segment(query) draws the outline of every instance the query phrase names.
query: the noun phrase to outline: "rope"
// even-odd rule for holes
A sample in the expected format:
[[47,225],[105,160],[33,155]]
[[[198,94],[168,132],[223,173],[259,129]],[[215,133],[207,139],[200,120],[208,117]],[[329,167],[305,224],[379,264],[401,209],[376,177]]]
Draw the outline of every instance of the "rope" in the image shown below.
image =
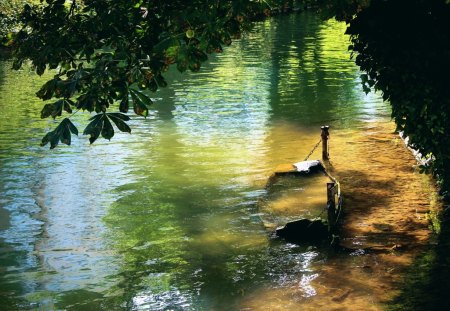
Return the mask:
[[321,143],[322,139],[320,139],[317,143],[312,149],[310,153],[308,154],[304,160],[305,161],[307,161],[311,155],[312,155],[319,145]]
[[327,207],[323,208],[322,211],[314,218],[321,218],[321,216],[322,216],[324,212],[328,210]]

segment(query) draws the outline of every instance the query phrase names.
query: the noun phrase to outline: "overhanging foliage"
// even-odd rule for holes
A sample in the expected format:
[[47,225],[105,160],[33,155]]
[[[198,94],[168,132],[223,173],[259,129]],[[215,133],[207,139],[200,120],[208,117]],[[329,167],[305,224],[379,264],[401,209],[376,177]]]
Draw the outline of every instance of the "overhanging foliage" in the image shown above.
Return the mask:
[[[154,91],[167,85],[163,74],[172,63],[182,72],[186,70],[198,71],[210,53],[220,53],[224,46],[231,44],[232,38],[239,38],[255,19],[270,14],[270,8],[286,1],[269,1],[233,0],[224,1],[202,0],[147,1],[143,0],[46,0],[43,6],[25,6],[23,13],[24,27],[17,35],[14,68],[19,69],[24,61],[30,60],[37,74],[41,75],[49,68],[57,73],[37,93],[38,98],[51,103],[45,104],[41,114],[41,118],[62,116],[65,112],[71,114],[73,110],[84,110],[97,113],[86,128],[83,134],[89,134],[91,144],[100,136],[109,139],[115,134],[110,119],[120,131],[130,132],[129,126],[124,123],[130,119],[124,115],[132,105],[135,114],[146,117],[152,101],[147,91]],[[56,147],[59,142],[70,144],[69,134],[78,132],[73,130],[62,130],[58,128],[43,137],[42,146],[50,142],[50,148]],[[110,112],[115,111],[114,117]]]
[[450,85],[448,75],[450,71],[450,6],[446,0],[372,0],[371,5],[359,13],[351,22],[347,31],[351,36],[352,44],[350,48],[355,54],[356,64],[365,72],[362,76],[363,87],[367,92],[372,88],[382,93],[383,99],[390,102],[392,107],[392,116],[396,123],[398,131],[403,131],[409,138],[410,145],[425,155],[431,153],[434,159],[430,168],[439,178],[445,191],[450,190]]
[[21,27],[21,23],[20,16],[24,5],[29,4],[33,4],[38,5],[40,1],[38,0],[0,0],[0,46],[2,45],[7,46],[13,43],[14,32],[15,33],[19,31]]

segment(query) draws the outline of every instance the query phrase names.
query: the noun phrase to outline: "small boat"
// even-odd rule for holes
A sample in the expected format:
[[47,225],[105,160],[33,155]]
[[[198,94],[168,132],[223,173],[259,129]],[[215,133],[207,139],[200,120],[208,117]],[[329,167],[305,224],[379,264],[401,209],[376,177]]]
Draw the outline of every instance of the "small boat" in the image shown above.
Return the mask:
[[342,199],[339,182],[330,175],[320,160],[306,160],[297,163],[280,165],[270,177],[266,185],[267,195],[260,205],[260,211],[263,216],[263,221],[267,229],[275,231],[277,236],[281,237],[290,242],[321,241],[335,238],[336,228],[342,208]]

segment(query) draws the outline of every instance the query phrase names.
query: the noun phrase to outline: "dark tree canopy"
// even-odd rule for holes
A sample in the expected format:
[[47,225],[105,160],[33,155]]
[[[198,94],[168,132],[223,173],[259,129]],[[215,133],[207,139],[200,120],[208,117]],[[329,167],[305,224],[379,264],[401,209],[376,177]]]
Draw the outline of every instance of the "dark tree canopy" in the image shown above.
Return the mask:
[[398,0],[392,1],[372,0],[371,5],[362,11],[350,22],[347,32],[351,35],[352,41],[351,49],[355,54],[356,64],[366,73],[361,76],[366,92],[373,88],[381,92],[384,100],[389,101],[392,107],[392,116],[396,123],[398,130],[403,131],[409,138],[409,143],[424,155],[429,154],[433,156],[432,170],[445,183],[443,189],[450,189],[450,119],[450,5],[444,0]]

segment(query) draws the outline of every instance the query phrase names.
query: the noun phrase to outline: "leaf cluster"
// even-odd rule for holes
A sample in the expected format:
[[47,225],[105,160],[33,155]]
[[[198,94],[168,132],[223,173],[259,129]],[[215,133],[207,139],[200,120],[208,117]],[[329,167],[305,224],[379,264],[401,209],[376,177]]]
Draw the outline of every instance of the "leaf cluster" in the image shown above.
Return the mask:
[[40,1],[38,0],[0,0],[0,45],[9,46],[14,42],[14,37],[15,33],[19,31],[21,27],[21,21],[20,16],[24,6],[27,4],[33,4],[38,5]]
[[[91,144],[100,136],[110,139],[113,133],[110,120],[121,130],[130,131],[123,125],[127,120],[122,116],[111,117],[110,111],[127,113],[131,105],[135,114],[145,117],[152,102],[150,93],[167,85],[164,74],[172,63],[181,72],[187,70],[198,71],[211,53],[219,53],[228,45],[250,27],[253,20],[262,14],[270,3],[275,5],[284,1],[278,0],[265,1],[237,0],[218,1],[214,0],[83,0],[47,0],[40,6],[26,5],[21,16],[24,26],[16,37],[14,69],[20,69],[24,61],[29,60],[39,76],[49,69],[56,73],[52,79],[45,83],[36,94],[45,102],[40,117],[60,117],[65,112],[71,114],[73,110],[83,110],[96,113],[83,133],[91,136]],[[42,142],[52,142],[49,135]],[[55,132],[51,135],[75,132]],[[71,142],[66,139],[58,141]]]
[[316,5],[323,18],[327,19],[331,18],[335,18],[340,21],[350,22],[358,12],[360,12],[366,8],[370,5],[371,0],[317,0]]

